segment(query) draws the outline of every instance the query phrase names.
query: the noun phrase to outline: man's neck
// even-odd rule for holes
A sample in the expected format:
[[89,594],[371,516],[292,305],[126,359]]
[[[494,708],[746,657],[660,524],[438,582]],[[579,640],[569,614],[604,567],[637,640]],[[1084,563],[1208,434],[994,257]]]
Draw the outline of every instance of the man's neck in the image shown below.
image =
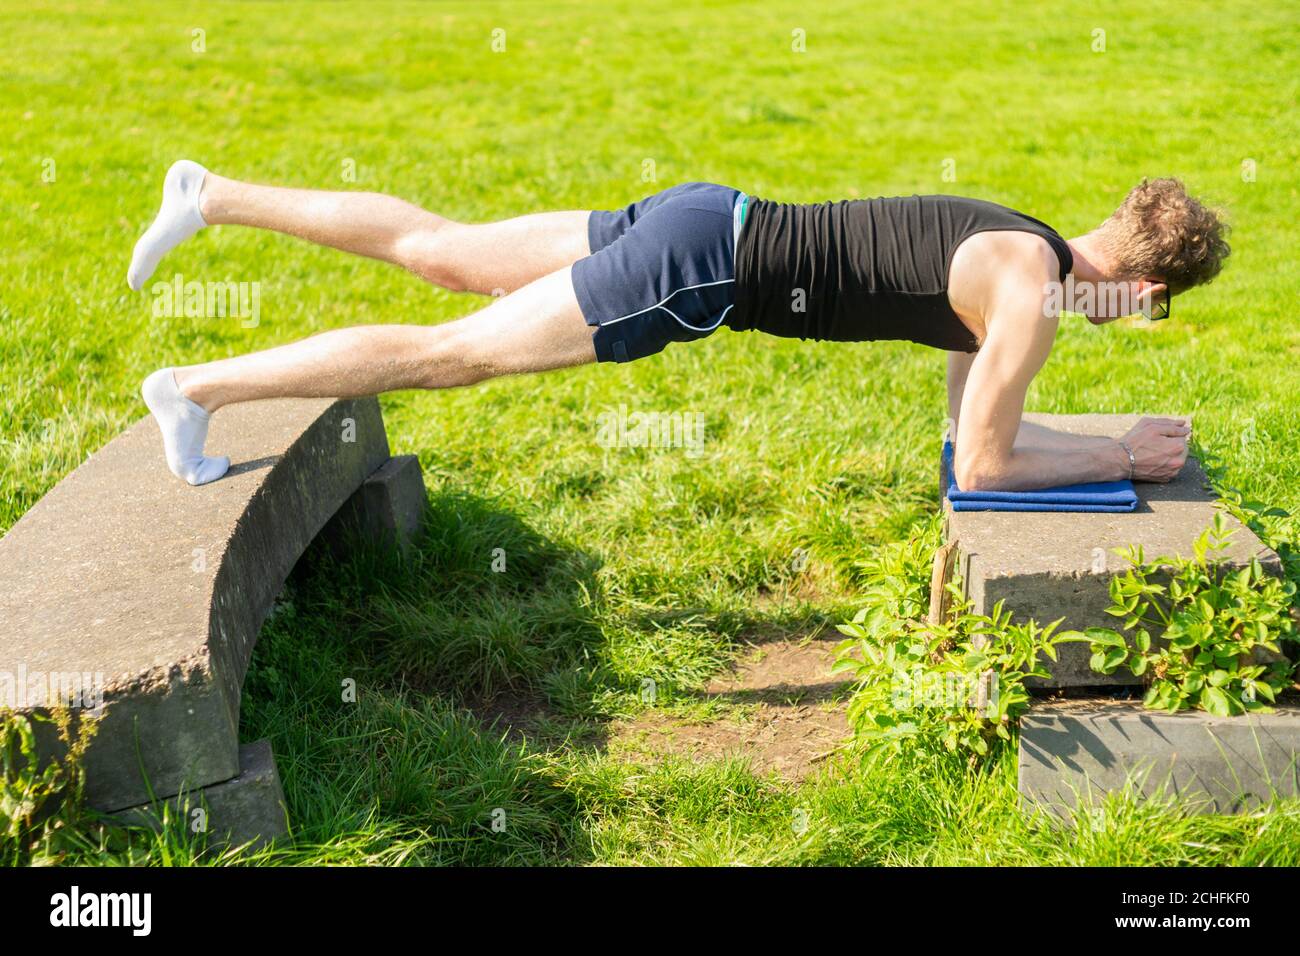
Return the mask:
[[1073,257],[1073,265],[1071,271],[1077,283],[1096,283],[1108,280],[1111,266],[1110,259],[1095,232],[1091,232],[1078,237],[1067,240]]

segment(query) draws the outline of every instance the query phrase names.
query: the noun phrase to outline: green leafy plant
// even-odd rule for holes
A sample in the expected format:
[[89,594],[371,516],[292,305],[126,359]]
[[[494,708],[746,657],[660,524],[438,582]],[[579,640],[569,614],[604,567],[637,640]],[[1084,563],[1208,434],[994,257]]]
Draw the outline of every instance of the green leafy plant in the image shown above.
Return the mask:
[[[65,851],[84,842],[76,833],[84,789],[82,758],[95,729],[94,720],[82,719],[74,733],[70,711],[57,709],[51,717],[36,716],[29,718],[0,709],[0,860],[8,865],[58,862]],[[66,747],[66,754],[61,760],[39,761],[35,721],[54,723]]]
[[1219,716],[1269,710],[1278,693],[1291,684],[1295,667],[1284,655],[1282,644],[1296,640],[1293,613],[1295,583],[1269,575],[1254,557],[1244,568],[1229,568],[1221,559],[1232,533],[1219,513],[1211,526],[1196,539],[1191,558],[1160,557],[1146,562],[1140,547],[1122,551],[1132,567],[1110,581],[1111,615],[1123,619],[1120,629],[1088,628],[1092,670],[1109,675],[1124,667],[1151,683],[1144,702],[1147,707],[1173,712],[1196,707]]
[[1046,677],[1040,660],[1056,658],[1055,646],[1068,636],[1054,633],[1059,621],[1043,628],[1032,621],[1017,625],[999,601],[989,615],[972,614],[957,584],[948,584],[955,611],[947,620],[928,622],[930,564],[938,541],[938,522],[932,522],[905,542],[887,546],[863,566],[868,602],[849,623],[838,627],[849,638],[837,647],[835,671],[852,673],[856,682],[847,712],[857,737],[870,750],[896,746],[908,739],[930,748],[969,753],[973,759],[989,754],[992,742],[1011,739],[1010,728],[1029,704],[1024,681],[1029,676]]

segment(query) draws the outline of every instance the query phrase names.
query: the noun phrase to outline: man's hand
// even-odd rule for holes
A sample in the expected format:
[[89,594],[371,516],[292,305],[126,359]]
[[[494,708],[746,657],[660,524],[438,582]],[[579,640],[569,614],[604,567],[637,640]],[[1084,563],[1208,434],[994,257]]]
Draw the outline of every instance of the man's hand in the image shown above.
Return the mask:
[[1135,461],[1133,476],[1135,480],[1154,482],[1169,482],[1180,472],[1188,453],[1188,438],[1192,430],[1187,422],[1181,419],[1159,418],[1142,418],[1122,439],[1132,451]]

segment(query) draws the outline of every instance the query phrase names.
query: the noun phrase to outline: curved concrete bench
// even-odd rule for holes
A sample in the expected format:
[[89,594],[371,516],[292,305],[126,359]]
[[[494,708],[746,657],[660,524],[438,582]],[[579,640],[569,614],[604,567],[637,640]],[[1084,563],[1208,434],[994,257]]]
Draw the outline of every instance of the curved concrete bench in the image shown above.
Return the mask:
[[[174,478],[165,467],[157,428],[147,416],[92,456],[25,514],[0,541],[0,706],[37,713],[66,696],[101,718],[85,757],[88,802],[109,812],[240,778],[239,694],[257,635],[287,575],[310,542],[345,505],[350,520],[409,533],[425,502],[415,459],[392,459],[377,400],[267,400],[229,407],[214,417],[208,445],[233,459],[227,477],[196,489]],[[244,757],[265,790],[269,749]],[[56,756],[62,750],[50,725],[40,725],[42,756]]]

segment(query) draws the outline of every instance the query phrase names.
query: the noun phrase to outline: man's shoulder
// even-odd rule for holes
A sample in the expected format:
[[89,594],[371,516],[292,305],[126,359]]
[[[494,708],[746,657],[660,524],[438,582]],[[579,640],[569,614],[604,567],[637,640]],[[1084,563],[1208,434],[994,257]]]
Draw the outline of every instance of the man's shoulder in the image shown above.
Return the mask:
[[1035,289],[1042,289],[1046,283],[1059,279],[1060,262],[1056,251],[1046,238],[1034,233],[998,230],[977,233],[964,240],[954,254],[949,275],[950,286],[966,287],[967,291],[1003,289],[1015,286],[1030,286]]
[[987,325],[995,313],[1005,316],[1018,316],[1027,322],[1049,317],[1045,307],[1051,287],[1059,278],[1057,254],[1043,237],[1025,232],[991,231],[970,236],[962,245],[953,260],[950,275],[949,298],[955,309],[962,307],[968,312],[981,315]]
[[964,250],[998,265],[998,271],[1009,271],[1037,276],[1045,273],[1052,277],[1058,276],[1060,265],[1057,252],[1047,238],[1036,233],[1007,230],[991,230],[972,235],[962,245]]

